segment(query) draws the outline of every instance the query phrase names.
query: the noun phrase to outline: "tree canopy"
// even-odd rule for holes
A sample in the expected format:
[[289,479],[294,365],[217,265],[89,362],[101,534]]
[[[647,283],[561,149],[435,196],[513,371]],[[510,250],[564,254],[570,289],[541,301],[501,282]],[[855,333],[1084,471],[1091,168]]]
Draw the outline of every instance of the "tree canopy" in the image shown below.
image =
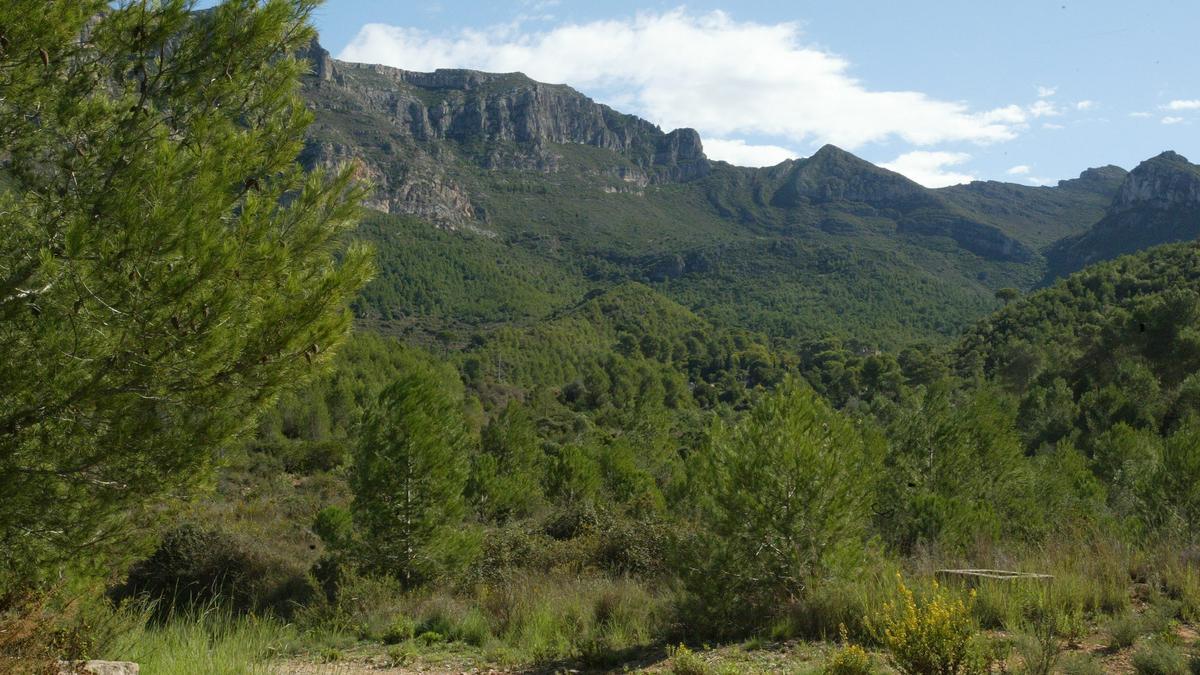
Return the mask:
[[0,5],[0,362],[0,482],[0,586],[69,558],[102,562],[101,552],[122,548],[139,511],[167,492],[177,494],[203,478],[219,450],[248,426],[279,390],[312,370],[343,338],[349,329],[348,301],[369,278],[372,264],[365,248],[345,245],[344,232],[355,223],[361,194],[350,171],[304,173],[296,161],[310,117],[297,93],[299,77],[309,66],[293,54],[311,41],[313,0],[239,0],[197,13],[186,0],[17,0]]

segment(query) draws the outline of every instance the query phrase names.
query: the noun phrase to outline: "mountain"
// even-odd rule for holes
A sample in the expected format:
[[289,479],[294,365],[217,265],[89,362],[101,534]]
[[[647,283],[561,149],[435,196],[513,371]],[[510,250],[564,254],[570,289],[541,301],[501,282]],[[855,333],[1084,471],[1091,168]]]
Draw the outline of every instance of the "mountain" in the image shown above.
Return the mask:
[[1168,151],[1143,162],[1124,178],[1104,217],[1086,231],[1059,241],[1047,251],[1048,278],[1060,277],[1094,263],[1161,244],[1191,240],[1200,236],[1200,166],[1191,163],[1181,155]]
[[[884,347],[951,336],[998,305],[993,293],[1003,286],[1030,288],[1044,275],[1044,247],[1101,219],[1125,177],[1118,167],[1095,168],[1052,188],[985,182],[932,190],[833,146],[767,169],[738,167],[706,158],[699,135],[692,129],[665,131],[650,122],[615,111],[564,85],[539,83],[523,75],[447,69],[425,74],[376,65],[341,63],[314,42],[308,55],[315,64],[303,92],[316,117],[302,160],[310,167],[353,161],[375,186],[363,235],[378,241],[383,272],[356,307],[362,320],[386,332],[472,331],[506,323],[542,320],[578,302],[584,294],[638,281],[716,324],[793,340],[834,335]],[[448,232],[446,236],[422,230],[422,223]]]
[[1040,250],[1064,237],[1081,232],[1102,218],[1128,172],[1117,166],[1109,165],[1105,167],[1086,169],[1078,178],[1060,181],[1055,187],[1042,186],[1038,187],[995,181],[979,181],[938,189],[938,193],[950,203],[973,214],[977,219],[995,226],[1010,236]]

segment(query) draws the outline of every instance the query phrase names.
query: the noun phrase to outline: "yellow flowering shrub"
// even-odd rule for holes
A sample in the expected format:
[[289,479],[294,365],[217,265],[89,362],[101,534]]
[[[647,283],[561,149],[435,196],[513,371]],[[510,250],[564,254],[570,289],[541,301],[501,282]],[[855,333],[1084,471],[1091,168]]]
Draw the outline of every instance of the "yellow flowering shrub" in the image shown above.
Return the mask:
[[970,611],[976,597],[973,590],[966,601],[934,582],[931,592],[919,602],[898,574],[899,596],[897,601],[885,603],[875,619],[867,619],[867,624],[887,650],[893,666],[904,675],[957,675],[974,672],[979,669],[972,658],[972,643],[977,632]]
[[839,625],[842,646],[835,652],[826,665],[824,671],[825,675],[869,675],[874,671],[870,657],[862,647],[850,643],[845,625]]

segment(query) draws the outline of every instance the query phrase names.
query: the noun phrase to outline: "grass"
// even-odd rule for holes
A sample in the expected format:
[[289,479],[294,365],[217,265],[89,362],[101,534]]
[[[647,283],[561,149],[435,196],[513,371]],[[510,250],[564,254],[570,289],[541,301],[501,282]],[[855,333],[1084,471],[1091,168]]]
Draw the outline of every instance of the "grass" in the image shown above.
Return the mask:
[[501,585],[480,584],[462,593],[451,589],[406,593],[391,581],[371,578],[352,578],[340,591],[341,598],[336,605],[312,608],[297,615],[296,622],[308,642],[320,638],[339,647],[355,641],[385,644],[411,654],[459,645],[502,662],[539,663],[566,661],[605,664],[618,660],[622,655],[650,648],[668,631],[672,596],[651,590],[647,585],[626,579],[564,573],[518,575]]
[[236,675],[268,672],[268,665],[272,660],[297,648],[300,637],[293,627],[270,618],[236,617],[224,610],[214,606],[202,611],[173,617],[160,626],[150,622],[148,614],[135,614],[129,617],[126,630],[113,638],[101,655],[105,659],[138,662],[142,672],[167,675],[203,672],[215,675]]
[[[128,607],[80,617],[94,632],[90,656],[140,662],[144,673],[260,673],[284,660],[306,667],[388,667],[421,668],[590,669],[649,668],[677,672],[790,671],[877,669],[887,660],[862,619],[879,616],[881,605],[896,598],[895,574],[901,566],[918,600],[929,597],[936,568],[954,561],[908,560],[905,565],[880,557],[849,579],[814,584],[807,598],[781,611],[777,622],[730,644],[702,645],[691,643],[671,584],[580,569],[510,569],[500,578],[408,591],[388,579],[348,576],[335,603],[318,602],[295,613],[290,623],[271,618],[235,615],[215,604],[155,621],[152,607]],[[1066,546],[979,562],[1054,573],[1053,582],[983,583],[974,587],[976,599],[970,618],[977,630],[992,628],[977,644],[1019,672],[1094,673],[1131,660],[1141,673],[1176,672],[1180,662],[1192,668],[1185,638],[1195,623],[1184,619],[1185,587],[1195,570],[1186,560],[1173,569],[1153,553],[1093,546],[1071,557]],[[953,583],[942,587],[948,598],[968,598],[968,585]],[[1135,605],[1129,600],[1133,590],[1148,585],[1160,590]],[[1112,643],[1108,653],[1087,654],[1085,645]],[[1143,567],[1160,575],[1146,584]]]
[[1135,672],[1139,675],[1188,675],[1190,669],[1188,656],[1176,646],[1164,640],[1148,640],[1133,654],[1132,662]]

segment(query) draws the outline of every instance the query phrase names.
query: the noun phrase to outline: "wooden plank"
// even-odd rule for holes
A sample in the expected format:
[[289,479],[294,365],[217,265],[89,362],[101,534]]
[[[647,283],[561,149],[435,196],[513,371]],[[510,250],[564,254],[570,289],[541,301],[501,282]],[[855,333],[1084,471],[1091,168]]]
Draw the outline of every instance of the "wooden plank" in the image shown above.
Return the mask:
[[937,575],[954,576],[961,576],[986,579],[1007,580],[1029,579],[1034,580],[1051,580],[1054,576],[1046,574],[990,569],[941,569],[936,571]]

